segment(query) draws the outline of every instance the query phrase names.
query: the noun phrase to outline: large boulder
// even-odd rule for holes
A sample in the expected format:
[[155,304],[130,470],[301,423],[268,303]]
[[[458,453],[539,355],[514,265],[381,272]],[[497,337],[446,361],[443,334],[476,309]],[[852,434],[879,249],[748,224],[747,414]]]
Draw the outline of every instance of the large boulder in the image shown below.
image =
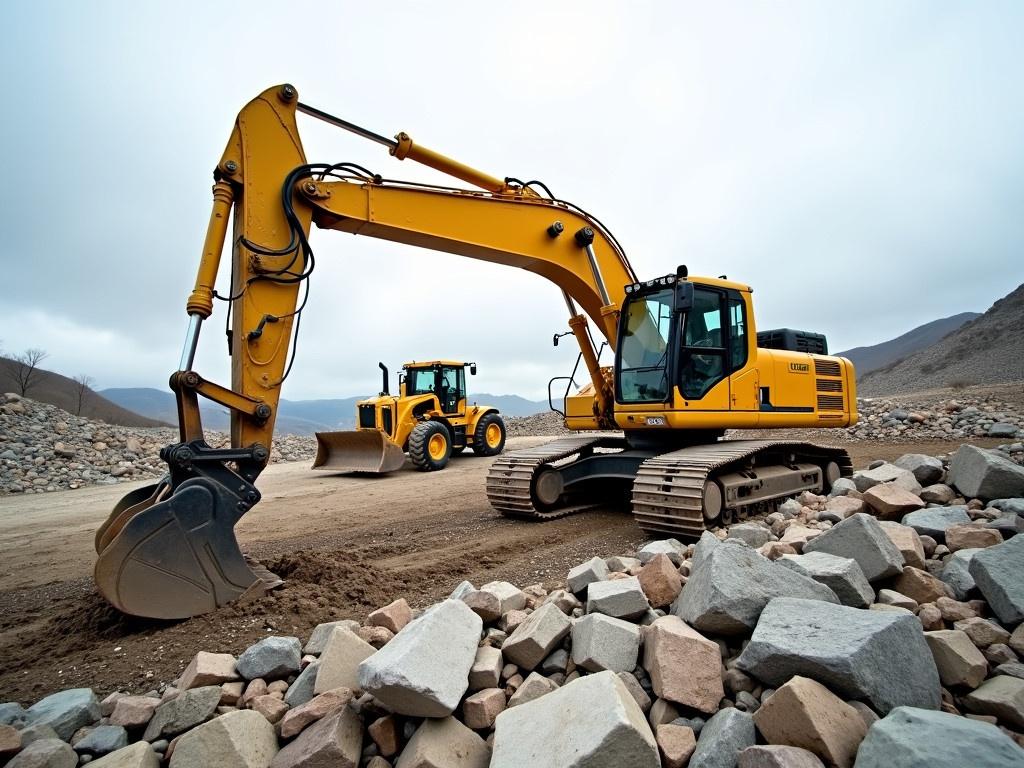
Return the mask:
[[570,591],[574,593],[581,593],[585,591],[590,583],[607,580],[609,573],[605,560],[595,556],[589,560],[572,568],[567,575],[567,583]]
[[629,577],[627,578],[592,583],[588,586],[586,608],[587,613],[600,613],[622,619],[637,618],[650,609],[650,604],[638,578]]
[[823,552],[840,557],[850,558],[856,561],[869,582],[897,575],[901,572],[904,561],[903,556],[887,535],[875,518],[865,513],[858,513],[849,517],[806,544],[803,550],[804,554],[812,552]]
[[177,741],[169,763],[169,768],[205,768],[212,765],[221,768],[269,768],[279,748],[273,726],[261,715],[251,710],[239,710],[223,715],[184,734]]
[[866,470],[860,470],[854,473],[852,479],[858,492],[863,493],[880,484],[893,483],[912,493],[918,493],[922,488],[912,473],[906,470],[889,463],[884,463],[874,469]]
[[994,612],[1001,622],[1011,626],[1024,621],[1024,536],[1015,536],[1004,543],[978,551],[970,558],[969,573]]
[[872,725],[858,751],[855,768],[994,768],[1007,768],[1024,765],[1024,751],[994,725],[942,712],[902,706],[894,709],[885,717]]
[[322,653],[313,683],[313,693],[317,694],[340,687],[346,687],[352,689],[359,688],[359,665],[378,651],[345,626],[336,626],[332,630]]
[[572,627],[572,659],[576,665],[592,672],[607,670],[618,672],[632,671],[636,666],[640,643],[640,628],[633,623],[600,614],[588,614],[575,622]]
[[710,714],[715,712],[725,694],[722,679],[721,653],[718,645],[688,626],[678,616],[670,615],[656,619],[645,631],[643,666],[649,673],[654,692],[659,698],[691,707]]
[[246,649],[239,657],[235,665],[238,674],[248,680],[258,679],[271,680],[280,679],[299,672],[300,668],[302,645],[297,637],[270,636],[263,639]]
[[318,624],[311,633],[310,638],[303,649],[303,654],[320,655],[323,651],[334,629],[338,627],[345,627],[354,633],[360,626],[358,621],[346,619]]
[[850,558],[839,557],[824,552],[814,551],[803,555],[785,555],[775,562],[813,579],[829,587],[836,595],[842,604],[853,607],[866,608],[874,602],[875,593],[857,562]]
[[100,703],[91,688],[77,688],[54,693],[40,700],[26,711],[27,723],[50,726],[62,740],[68,741],[79,728],[96,723],[101,717]]
[[139,741],[109,754],[103,757],[89,762],[90,768],[159,768],[160,759],[147,741]]
[[689,762],[688,768],[735,768],[741,752],[754,744],[756,739],[756,730],[752,715],[735,708],[722,709],[708,720],[701,729],[696,749]]
[[503,711],[496,719],[494,745],[490,768],[623,768],[660,768],[661,764],[653,733],[641,710],[621,680],[612,672],[606,671],[579,678],[537,699]]
[[946,686],[964,686],[974,689],[984,680],[988,670],[987,660],[965,632],[955,629],[925,632],[925,638],[932,653],[942,684]]
[[271,768],[356,768],[360,765],[363,736],[362,722],[349,706],[341,706],[303,730],[296,738],[277,753],[271,764]]
[[1018,730],[1024,729],[1024,680],[1009,675],[996,675],[962,698],[963,706],[967,711],[978,714],[995,716],[1001,722]]
[[514,630],[502,645],[502,654],[505,659],[527,670],[531,670],[543,661],[570,631],[571,623],[564,613],[553,603],[546,603],[536,610]]
[[910,527],[894,521],[880,521],[880,524],[887,535],[904,557],[904,565],[924,569],[926,557],[922,541],[917,531]]
[[436,605],[408,624],[386,645],[359,665],[358,676],[359,688],[370,693],[393,712],[416,717],[445,717],[454,711],[468,687],[468,675],[474,661],[478,642],[483,625],[481,619],[461,600],[446,600]]
[[395,768],[487,768],[491,752],[489,747],[480,736],[452,716],[442,719],[429,719],[424,721],[412,736],[395,764]]
[[213,716],[220,701],[223,689],[219,686],[206,686],[182,692],[175,698],[165,702],[157,707],[143,734],[144,739],[151,742],[164,737],[171,737],[193,728]]
[[874,486],[863,494],[863,499],[879,518],[890,520],[898,519],[909,512],[923,508],[925,504],[918,496],[894,484],[887,483]]
[[44,738],[31,742],[26,746],[6,764],[7,768],[74,768],[78,763],[78,757],[74,750],[64,741],[54,738]]
[[902,524],[912,527],[921,535],[930,536],[940,542],[944,541],[946,530],[951,526],[971,522],[966,506],[953,506],[951,507],[936,507],[919,510],[909,513],[902,518]]
[[968,498],[979,498],[985,500],[1024,496],[1024,468],[1014,463],[997,452],[983,449],[964,443],[952,457],[950,464],[950,482]]
[[944,472],[943,462],[934,457],[921,454],[905,454],[892,463],[897,467],[911,472],[921,486],[929,486],[941,482]]
[[764,610],[750,641],[737,661],[738,667],[772,686],[780,686],[795,675],[811,677],[848,698],[866,699],[877,711],[884,713],[897,706],[905,705],[937,709],[940,703],[940,680],[924,637],[921,624],[910,612],[867,611],[816,601],[777,597]]
[[704,537],[694,557],[692,573],[679,598],[672,608],[672,612],[700,631],[727,635],[746,634],[756,626],[760,613],[771,599],[779,597],[797,597],[838,603],[838,598],[828,587],[764,557],[740,543],[711,544]]

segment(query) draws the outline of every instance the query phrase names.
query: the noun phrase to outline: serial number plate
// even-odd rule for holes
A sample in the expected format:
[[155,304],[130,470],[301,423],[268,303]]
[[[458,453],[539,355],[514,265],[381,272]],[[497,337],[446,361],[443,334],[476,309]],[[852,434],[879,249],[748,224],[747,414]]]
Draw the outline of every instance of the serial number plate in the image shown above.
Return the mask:
[[646,417],[646,424],[649,426],[666,426],[666,419],[663,417]]

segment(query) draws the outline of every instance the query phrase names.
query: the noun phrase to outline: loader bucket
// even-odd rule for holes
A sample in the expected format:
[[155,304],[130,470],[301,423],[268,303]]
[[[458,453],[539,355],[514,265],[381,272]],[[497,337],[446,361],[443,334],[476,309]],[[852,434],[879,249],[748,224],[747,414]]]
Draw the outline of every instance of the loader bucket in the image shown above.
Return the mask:
[[318,448],[312,469],[339,472],[356,472],[382,474],[400,469],[405,461],[405,456],[400,446],[394,443],[382,432],[370,430],[353,431],[321,432],[316,433]]
[[204,478],[195,478],[184,482],[171,494],[168,480],[134,491],[126,496],[97,533],[96,542],[98,557],[94,571],[95,583],[102,596],[116,608],[130,615],[163,619],[180,619],[204,613],[247,595],[258,595],[282,582],[259,565],[253,571],[240,550],[232,528],[241,516],[236,497],[226,489]]

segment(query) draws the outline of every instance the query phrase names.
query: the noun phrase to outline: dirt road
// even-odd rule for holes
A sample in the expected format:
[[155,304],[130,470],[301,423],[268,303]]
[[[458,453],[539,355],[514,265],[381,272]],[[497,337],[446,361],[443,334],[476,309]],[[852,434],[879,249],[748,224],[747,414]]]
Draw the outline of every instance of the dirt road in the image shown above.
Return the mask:
[[[596,554],[607,556],[633,551],[644,539],[629,515],[609,509],[537,525],[507,520],[492,511],[484,494],[484,479],[491,460],[461,455],[439,474],[404,471],[375,479],[310,472],[306,463],[273,465],[259,480],[264,500],[238,524],[237,533],[243,548],[286,579],[285,587],[248,604],[228,606],[206,616],[171,624],[127,618],[113,610],[95,593],[90,576],[94,561],[93,534],[119,498],[138,484],[124,484],[43,495],[0,498],[0,660],[0,701],[19,700],[26,705],[54,690],[83,684],[105,694],[115,689],[145,691],[175,678],[198,650],[238,652],[269,632],[305,637],[316,623],[343,618],[365,619],[366,613],[401,596],[420,607],[444,596],[463,578],[479,584],[498,577],[523,586],[539,582],[558,583],[571,566]],[[955,443],[916,443],[899,445],[856,443],[848,447],[858,468],[874,458],[891,459],[908,452],[943,453],[955,449]],[[508,448],[527,447],[551,438],[510,439]]]

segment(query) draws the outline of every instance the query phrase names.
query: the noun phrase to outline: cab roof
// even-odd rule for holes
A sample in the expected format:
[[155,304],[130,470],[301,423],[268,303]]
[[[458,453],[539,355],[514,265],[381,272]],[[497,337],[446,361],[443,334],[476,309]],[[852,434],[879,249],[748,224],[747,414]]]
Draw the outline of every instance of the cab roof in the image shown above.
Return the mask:
[[430,367],[438,365],[442,366],[461,367],[468,365],[468,364],[461,361],[445,360],[435,360],[413,361],[404,363],[402,368],[417,368]]

